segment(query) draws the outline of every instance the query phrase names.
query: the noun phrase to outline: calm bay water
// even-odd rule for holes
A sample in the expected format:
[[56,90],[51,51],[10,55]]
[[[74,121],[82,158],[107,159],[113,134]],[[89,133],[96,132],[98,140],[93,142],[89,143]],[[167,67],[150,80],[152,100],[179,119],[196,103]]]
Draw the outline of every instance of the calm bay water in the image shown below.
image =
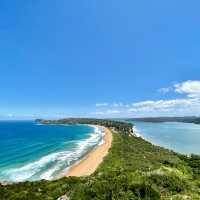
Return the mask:
[[103,135],[102,131],[97,127],[85,125],[41,125],[31,121],[1,121],[0,124],[0,181],[8,181],[15,182],[29,180],[49,179],[49,180],[54,178],[71,164],[86,154],[89,150],[102,141]]
[[158,123],[142,122],[132,121],[135,126],[138,133],[147,140],[155,144],[174,150],[174,151],[186,154],[192,154],[190,153],[200,154],[200,125],[190,123],[170,122]]

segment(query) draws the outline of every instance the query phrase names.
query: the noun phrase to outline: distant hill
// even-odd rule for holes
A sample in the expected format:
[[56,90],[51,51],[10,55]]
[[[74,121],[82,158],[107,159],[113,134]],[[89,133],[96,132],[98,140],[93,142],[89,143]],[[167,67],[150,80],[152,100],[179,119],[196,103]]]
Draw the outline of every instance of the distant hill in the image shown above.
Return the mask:
[[200,124],[200,117],[196,117],[192,116],[186,117],[186,116],[184,117],[153,117],[137,118],[130,118],[125,120],[128,121],[135,121],[150,122],[156,123],[163,122],[178,122],[191,123]]

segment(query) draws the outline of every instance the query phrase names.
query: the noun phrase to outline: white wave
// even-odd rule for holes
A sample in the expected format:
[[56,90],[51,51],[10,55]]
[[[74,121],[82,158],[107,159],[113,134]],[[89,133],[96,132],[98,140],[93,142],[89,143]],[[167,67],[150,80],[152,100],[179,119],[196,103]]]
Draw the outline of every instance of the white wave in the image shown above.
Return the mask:
[[[75,143],[75,147],[71,150],[52,153],[41,158],[40,159],[28,164],[18,168],[9,169],[6,171],[4,171],[4,176],[10,181],[15,182],[19,182],[29,180],[34,180],[43,179],[50,180],[54,178],[55,177],[55,173],[60,171],[79,159],[87,153],[89,149],[90,149],[96,145],[102,143],[103,139],[103,134],[104,134],[100,127],[95,126],[91,126],[94,128],[94,132],[91,133],[89,138],[81,140]],[[48,165],[52,166],[48,170]],[[39,175],[37,177],[37,174],[41,174]]]
[[105,143],[103,136],[104,138],[105,133],[103,129],[103,127],[92,125],[88,125],[94,128],[95,132],[96,133],[100,135],[101,135],[101,140],[98,144],[99,146],[103,144],[104,144],[104,141]]
[[51,162],[55,162],[56,160],[58,161],[63,159],[65,155],[66,152],[56,152],[58,153],[53,153],[43,157],[37,161],[30,163],[19,168],[16,168],[8,170],[5,173],[6,176],[8,176],[10,181],[18,182],[23,181],[24,181],[30,178],[35,174],[37,173],[48,164]]
[[133,129],[134,136],[143,138],[143,137],[138,129],[134,126],[133,125],[132,131]]
[[58,164],[48,170],[46,171],[41,175],[40,176],[41,179],[49,180],[53,179],[53,176],[52,175],[57,171],[60,169],[61,165]]
[[44,126],[46,124],[39,123],[35,123],[36,126]]

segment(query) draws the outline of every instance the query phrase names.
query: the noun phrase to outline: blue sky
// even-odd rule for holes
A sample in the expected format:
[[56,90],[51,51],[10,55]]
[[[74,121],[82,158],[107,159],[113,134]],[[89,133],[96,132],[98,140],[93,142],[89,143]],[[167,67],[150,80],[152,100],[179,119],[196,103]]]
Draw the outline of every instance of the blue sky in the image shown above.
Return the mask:
[[191,2],[181,0],[155,1],[134,1],[130,0],[124,1],[112,0],[90,1],[92,0],[80,1],[53,0],[33,1],[11,1],[1,0],[0,5],[0,119],[14,118],[53,117],[82,116],[101,117],[179,115],[199,115],[200,77],[200,62],[199,58],[200,46],[200,28],[199,24],[200,18],[199,10],[200,2],[195,0]]

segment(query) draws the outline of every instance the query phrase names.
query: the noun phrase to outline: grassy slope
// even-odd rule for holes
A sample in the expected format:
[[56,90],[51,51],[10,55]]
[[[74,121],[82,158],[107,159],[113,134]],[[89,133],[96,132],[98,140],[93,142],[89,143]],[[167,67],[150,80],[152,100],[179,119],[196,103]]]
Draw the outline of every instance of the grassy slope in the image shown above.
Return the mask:
[[65,178],[55,181],[42,181],[30,183],[29,182],[11,185],[6,187],[0,186],[0,200],[16,200],[14,199],[38,200],[42,199],[49,200],[55,199],[64,194],[67,194],[71,200],[107,200],[111,199],[120,200],[129,200],[144,199],[148,200],[167,199],[177,200],[188,199],[196,200],[200,199],[200,178],[199,174],[200,166],[200,157],[195,157],[194,159],[190,159],[184,156],[173,153],[160,147],[156,147],[140,138],[138,138],[122,133],[118,129],[118,132],[113,132],[114,137],[112,147],[108,155],[95,173],[89,177],[81,178]]

